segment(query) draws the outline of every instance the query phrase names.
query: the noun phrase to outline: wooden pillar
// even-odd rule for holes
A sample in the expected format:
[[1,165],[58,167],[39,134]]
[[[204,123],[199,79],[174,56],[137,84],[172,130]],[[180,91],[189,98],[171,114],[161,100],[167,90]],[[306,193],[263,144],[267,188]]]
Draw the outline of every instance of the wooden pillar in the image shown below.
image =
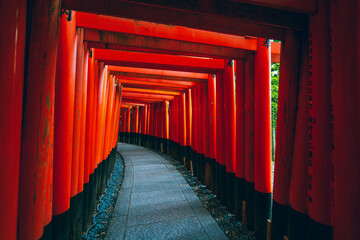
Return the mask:
[[276,141],[275,168],[274,176],[273,197],[272,222],[272,238],[282,238],[287,232],[287,225],[289,213],[289,200],[293,154],[294,149],[297,100],[298,84],[300,76],[300,51],[301,37],[298,33],[288,30],[285,39],[282,43],[281,56],[281,61],[279,81],[278,110]]
[[2,197],[0,201],[0,211],[4,217],[0,221],[0,231],[4,239],[17,239],[17,227],[19,188],[20,156],[23,95],[25,52],[26,18],[27,8],[27,1],[21,0],[8,2],[1,1],[0,6],[0,25],[1,30],[0,45],[2,48],[2,53],[0,57],[0,73],[3,79],[0,83],[0,116],[2,116],[0,120],[0,130],[1,134],[0,143],[0,151],[2,154],[0,162],[1,169],[0,172],[0,186],[1,192],[7,197]]
[[[71,187],[71,175],[72,153],[73,134],[74,110],[75,81],[76,61],[76,15],[72,10],[70,22],[64,13],[60,19],[59,36],[56,72],[55,93],[55,111],[54,134],[54,159],[53,192],[53,239],[67,239],[69,235],[69,214]],[[78,168],[78,162],[76,164]]]
[[85,141],[85,152],[84,175],[84,216],[83,221],[86,222],[90,213],[92,208],[90,199],[91,199],[90,191],[90,187],[91,183],[90,180],[90,176],[93,172],[93,164],[94,150],[92,145],[94,136],[94,124],[93,126],[94,118],[94,103],[95,81],[94,76],[95,64],[94,49],[86,49],[86,51],[89,51],[93,54],[89,54],[87,61],[88,65],[87,74],[87,82],[88,88],[87,86],[86,109],[86,118]]
[[353,0],[347,2],[331,1],[330,15],[331,29],[331,47],[332,51],[331,56],[332,84],[331,88],[333,111],[333,131],[331,135],[332,143],[332,158],[334,165],[334,186],[333,231],[335,240],[345,239],[346,240],[358,238],[358,231],[359,221],[358,214],[360,211],[360,166],[359,162],[360,156],[359,146],[360,138],[360,87],[359,83],[360,73],[360,50],[359,46],[360,34],[359,25],[360,15],[359,2]]
[[249,52],[245,66],[245,150],[246,182],[245,191],[246,213],[246,226],[250,231],[254,231],[254,211],[255,177],[255,162],[254,158],[255,152],[255,145],[254,138],[255,134],[254,121],[255,108],[254,93],[254,54]]
[[260,239],[266,239],[267,227],[267,221],[270,216],[271,192],[272,188],[271,183],[272,164],[271,163],[271,78],[270,74],[271,70],[271,47],[270,40],[259,38],[257,40],[257,50],[255,53],[255,235]]
[[235,163],[236,151],[235,147],[236,141],[236,122],[235,101],[235,97],[234,60],[229,60],[225,62],[223,77],[224,85],[224,111],[225,143],[226,169],[226,182],[227,206],[230,212],[234,212],[234,202],[235,180]]
[[235,61],[236,67],[236,123],[236,167],[235,190],[235,200],[234,209],[235,215],[238,219],[242,219],[242,202],[245,201],[245,192],[246,174],[245,167],[246,169],[245,154],[245,64],[246,60],[242,59],[239,59]]
[[227,204],[226,203],[226,168],[225,145],[225,140],[224,121],[224,117],[225,113],[224,108],[224,81],[223,76],[224,70],[219,70],[216,76],[216,136],[217,134],[216,141],[216,146],[217,152],[216,159],[218,163],[218,169],[219,193],[220,199],[223,205]]

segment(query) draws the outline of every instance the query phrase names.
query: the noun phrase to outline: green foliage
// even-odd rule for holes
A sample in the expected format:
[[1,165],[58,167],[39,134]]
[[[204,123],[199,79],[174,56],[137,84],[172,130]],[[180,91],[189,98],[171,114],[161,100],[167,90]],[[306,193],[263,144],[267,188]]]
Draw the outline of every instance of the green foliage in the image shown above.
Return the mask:
[[272,122],[272,126],[275,130],[276,128],[277,119],[278,99],[279,79],[279,72],[280,64],[278,63],[272,63],[271,66],[271,108]]

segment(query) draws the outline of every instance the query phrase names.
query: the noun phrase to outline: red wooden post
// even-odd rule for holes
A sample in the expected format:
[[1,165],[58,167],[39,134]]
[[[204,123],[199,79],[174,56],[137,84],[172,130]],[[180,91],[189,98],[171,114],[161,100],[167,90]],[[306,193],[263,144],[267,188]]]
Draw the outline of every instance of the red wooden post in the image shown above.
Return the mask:
[[332,86],[333,124],[334,129],[331,135],[333,147],[332,158],[334,165],[334,207],[333,211],[334,239],[338,240],[342,239],[347,240],[358,238],[359,227],[359,221],[358,214],[360,211],[360,166],[359,162],[360,156],[359,148],[360,136],[360,87],[359,83],[360,75],[359,69],[360,63],[360,53],[359,42],[360,38],[359,23],[360,17],[359,2],[354,0],[346,2],[331,1],[331,44],[332,51],[331,56],[332,61],[331,65],[332,73]]
[[235,61],[236,65],[235,69],[236,71],[236,167],[235,190],[235,201],[234,208],[235,216],[240,220],[242,216],[242,202],[245,201],[245,192],[246,174],[245,167],[246,169],[245,156],[245,59],[239,59]]
[[[75,12],[72,12],[71,21],[68,21],[65,14],[60,18],[59,37],[59,47],[57,59],[55,90],[55,111],[54,134],[54,154],[53,197],[53,216],[54,216],[52,229],[53,233],[53,238],[58,239],[63,239],[68,237],[69,233],[69,212],[70,202],[71,180],[72,147],[73,137],[74,107],[75,83],[76,59],[76,23]],[[78,161],[75,163],[78,168]]]
[[105,135],[104,140],[104,146],[103,159],[106,159],[110,153],[110,147],[112,138],[110,138],[112,131],[113,119],[113,115],[116,114],[114,100],[115,102],[115,79],[113,75],[109,75],[109,84],[108,101],[106,115]]
[[84,177],[84,220],[86,221],[87,217],[90,216],[92,207],[91,204],[93,203],[90,200],[92,196],[90,193],[90,189],[92,181],[93,166],[94,148],[93,150],[94,127],[94,108],[95,80],[94,76],[95,70],[95,58],[94,54],[95,50],[93,49],[86,49],[86,51],[90,51],[92,54],[88,57],[87,61],[88,65],[87,74],[87,81],[88,89],[87,87],[86,108],[86,120],[85,143],[85,154]]
[[270,216],[271,192],[272,188],[271,183],[271,132],[271,79],[270,75],[271,67],[271,49],[270,40],[258,38],[257,46],[257,52],[255,52],[255,235],[260,239],[266,239],[266,234],[267,220]]
[[196,175],[203,184],[203,176],[202,171],[204,170],[203,168],[202,147],[202,133],[201,112],[201,106],[200,104],[201,100],[200,91],[200,87],[198,83],[195,89],[194,93],[195,95],[195,119],[196,123],[195,126],[196,146],[196,156],[195,154],[196,160],[196,172],[195,170]]
[[204,170],[205,176],[204,182],[209,188],[213,189],[213,174],[211,166],[213,165],[212,162],[213,164],[210,154],[210,122],[209,109],[211,106],[209,101],[208,90],[208,83],[201,83],[203,90],[202,92],[203,96],[202,106],[203,112],[203,136],[205,160]]
[[235,179],[235,163],[236,151],[235,147],[236,141],[236,130],[235,95],[234,62],[233,60],[229,60],[225,62],[223,77],[224,85],[224,111],[225,143],[226,167],[226,183],[227,205],[230,212],[234,212],[234,201]]
[[186,108],[185,101],[185,95],[183,92],[181,95],[177,97],[178,99],[178,126],[179,132],[178,130],[179,140],[178,139],[179,147],[179,161],[183,162],[184,152],[185,154],[186,138],[186,111],[185,106]]
[[[107,108],[109,101],[109,99],[110,77],[108,75],[107,66],[105,66],[104,71],[104,90],[102,100],[102,104],[101,121],[100,123],[102,127],[100,130],[100,147],[101,151],[99,151],[99,163],[102,163],[105,159],[104,156],[103,158],[105,146],[104,148],[105,140],[105,131],[107,127],[106,124]],[[103,178],[102,171],[103,171],[103,167],[101,165],[101,178]]]
[[185,92],[185,96],[186,122],[186,139],[185,156],[186,166],[189,170],[190,168],[191,149],[192,141],[191,143],[192,138],[191,134],[192,122],[192,108],[191,89],[187,89]]
[[255,166],[254,157],[254,150],[255,144],[254,140],[255,132],[254,125],[255,121],[254,116],[255,105],[254,98],[254,56],[252,53],[247,55],[247,60],[245,64],[245,154],[246,176],[245,200],[246,202],[246,225],[249,230],[254,231],[254,200],[255,182],[254,171]]
[[82,104],[82,109],[81,122],[80,143],[80,147],[79,172],[78,191],[81,192],[84,190],[84,186],[85,172],[87,172],[87,170],[85,170],[85,151],[86,147],[85,144],[86,138],[87,112],[87,108],[88,76],[88,48],[86,43],[83,45],[84,49],[83,53],[84,55],[83,75],[83,79],[84,87],[83,85]]
[[[308,176],[308,130],[309,94],[308,63],[308,45],[304,43],[302,52],[300,73],[301,73],[299,85],[298,103],[298,107],[296,119],[296,124],[293,159],[291,174],[290,199],[290,209],[288,229],[290,239],[300,240],[301,239],[306,239],[306,233],[303,226],[306,226],[308,218],[307,204],[308,196],[307,194],[308,188],[307,180]],[[286,62],[284,61],[281,63],[286,66]],[[286,234],[285,229],[282,235]],[[284,220],[288,219],[285,215]],[[273,217],[275,213],[273,212]]]
[[[82,199],[83,199],[81,193],[83,189],[84,159],[84,154],[81,150],[81,140],[86,138],[82,136],[82,124],[84,121],[86,112],[83,106],[84,104],[84,97],[86,97],[86,91],[87,79],[84,78],[84,71],[88,70],[84,68],[85,62],[85,52],[87,55],[87,50],[83,41],[83,29],[77,28],[76,33],[77,44],[76,45],[76,61],[75,84],[74,110],[73,115],[73,131],[72,154],[71,171],[70,214],[69,218],[70,220],[69,235],[72,237],[80,237],[82,230],[82,211],[83,204]],[[86,67],[87,65],[87,57],[86,59]]]
[[[98,105],[98,101],[99,75],[98,76],[99,69],[99,65],[98,60],[95,59],[94,64],[93,74],[94,84],[93,105],[93,107],[92,112],[93,110],[92,116],[93,120],[92,121],[92,138],[91,149],[88,150],[92,152],[92,154],[91,168],[90,174],[92,174],[92,184],[94,184],[95,177],[96,161],[96,146],[97,126],[97,117]],[[93,50],[93,59],[96,56]],[[90,75],[90,70],[89,73]]]
[[[297,95],[300,73],[300,48],[301,40],[299,35],[291,31],[288,31],[285,39],[282,43],[279,87],[278,104],[278,112],[276,136],[275,172],[274,173],[273,199],[272,220],[272,238],[282,238],[287,232],[287,225],[289,213],[288,207],[289,203],[291,176],[295,136],[296,110]],[[302,224],[298,227],[303,231]]]
[[224,71],[220,70],[216,75],[216,136],[216,146],[217,152],[216,159],[218,163],[218,168],[217,175],[219,183],[219,194],[222,204],[226,205],[226,169],[225,146],[225,140],[224,121],[224,117],[225,113],[224,108],[224,82],[223,75]]
[[[195,88],[190,88],[189,90],[191,101],[191,127],[190,132],[191,130],[191,143],[192,151],[195,151],[196,147],[195,148],[196,142],[196,136],[195,132],[196,124],[196,120],[195,115],[196,117],[195,110],[196,106],[195,101]],[[194,159],[193,160],[194,162]]]
[[308,212],[311,219],[309,222],[308,236],[312,238],[317,238],[332,239],[332,208],[334,203],[332,200],[332,191],[333,165],[331,161],[331,106],[330,95],[331,91],[330,70],[330,42],[329,31],[330,33],[329,18],[330,10],[328,1],[318,1],[319,10],[316,15],[310,17],[309,26],[309,84],[309,114],[309,126],[308,133],[309,135],[308,142]]
[[216,92],[215,75],[209,75],[208,82],[208,97],[209,117],[209,138],[210,158],[215,160],[216,158]]
[[73,114],[73,136],[72,153],[71,176],[71,198],[78,193],[78,182],[79,166],[80,144],[80,134],[81,130],[80,128],[81,124],[82,112],[82,98],[84,81],[83,77],[84,63],[83,29],[78,28],[76,31],[77,38],[76,51],[76,61],[75,84],[74,111]]
[[208,78],[207,87],[207,93],[208,99],[206,105],[207,103],[208,109],[208,127],[209,151],[209,156],[211,175],[211,184],[210,186],[212,190],[216,192],[217,187],[216,174],[217,174],[216,167],[216,92],[215,79],[215,75],[213,75],[209,74]]
[[[30,6],[32,10],[31,15],[31,32],[29,36],[27,61],[25,82],[27,86],[24,99],[23,120],[22,126],[20,178],[19,191],[19,212],[21,216],[18,220],[18,239],[39,239],[43,234],[43,228],[51,222],[52,216],[52,200],[51,196],[52,188],[53,141],[54,137],[53,133],[54,115],[55,80],[59,16],[59,1],[32,1]],[[45,227],[45,232],[44,237],[51,238],[51,236]],[[18,36],[22,36],[19,31]]]
[[127,107],[126,116],[126,142],[129,143],[130,143],[130,127],[131,123],[130,119],[131,113],[130,115],[131,108],[129,107]]
[[95,103],[97,107],[96,114],[96,123],[95,128],[96,126],[95,143],[94,147],[95,149],[95,164],[94,168],[96,169],[98,168],[98,164],[100,163],[102,159],[102,154],[101,156],[102,149],[103,121],[102,121],[105,102],[105,95],[106,91],[107,83],[105,76],[105,70],[104,63],[99,62],[98,67],[97,82],[98,82],[96,90],[97,92],[97,98],[95,99]]
[[17,219],[18,215],[19,183],[20,156],[23,95],[25,52],[26,21],[27,5],[27,1],[21,0],[8,2],[1,1],[0,6],[0,26],[1,30],[0,45],[2,48],[2,53],[0,57],[0,73],[3,79],[0,83],[0,116],[2,116],[0,120],[0,130],[1,134],[0,141],[0,151],[2,154],[0,162],[1,169],[0,172],[0,188],[2,193],[6,193],[6,197],[2,197],[0,201],[0,211],[4,217],[0,221],[0,232],[4,239],[17,239]]

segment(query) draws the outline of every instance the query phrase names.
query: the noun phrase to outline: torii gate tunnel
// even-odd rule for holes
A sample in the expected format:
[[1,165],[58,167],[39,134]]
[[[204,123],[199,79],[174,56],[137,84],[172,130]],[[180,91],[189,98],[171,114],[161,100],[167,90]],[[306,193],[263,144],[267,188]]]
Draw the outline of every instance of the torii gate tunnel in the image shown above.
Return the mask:
[[[85,0],[15,0],[0,2],[0,75],[0,191],[0,235],[2,239],[79,239],[89,220],[99,195],[103,190],[114,164],[117,142],[127,142],[170,154],[179,161],[205,185],[212,190],[221,201],[259,239],[325,239],[350,240],[359,239],[360,211],[360,4],[358,0],[339,1],[329,0],[274,0],[176,1],[144,0],[138,1],[109,0],[105,1]],[[272,180],[270,63],[279,63],[280,71],[274,176]]]

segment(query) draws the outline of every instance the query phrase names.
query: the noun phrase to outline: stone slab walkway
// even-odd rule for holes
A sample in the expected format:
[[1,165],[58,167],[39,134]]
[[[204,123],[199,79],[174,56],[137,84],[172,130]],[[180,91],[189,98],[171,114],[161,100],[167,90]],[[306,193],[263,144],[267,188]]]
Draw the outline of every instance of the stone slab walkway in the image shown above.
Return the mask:
[[142,147],[120,143],[118,146],[118,150],[124,159],[125,165],[125,174],[123,184],[118,196],[110,224],[105,239],[124,239],[129,240],[152,239],[227,239],[225,235],[214,220],[182,176],[168,161],[155,153]]

